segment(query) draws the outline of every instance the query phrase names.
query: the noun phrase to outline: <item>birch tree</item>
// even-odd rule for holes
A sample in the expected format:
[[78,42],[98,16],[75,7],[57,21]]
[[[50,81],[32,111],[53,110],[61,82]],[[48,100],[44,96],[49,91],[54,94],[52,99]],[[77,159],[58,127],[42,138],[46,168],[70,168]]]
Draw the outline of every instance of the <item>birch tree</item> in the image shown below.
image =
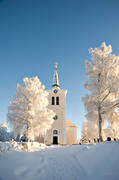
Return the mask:
[[51,126],[53,122],[53,118],[55,115],[55,113],[51,110],[47,108],[48,104],[48,93],[45,89],[44,84],[43,86],[37,76],[32,78],[24,78],[23,82],[25,83],[22,85],[18,84],[16,89],[16,93],[11,101],[11,103],[9,107],[8,108],[8,112],[7,116],[8,122],[12,128],[14,132],[15,135],[20,134],[25,134],[27,139],[27,141],[34,140],[34,137],[41,135],[44,135],[48,129],[50,129]]
[[86,64],[86,76],[87,76],[89,80],[84,84],[84,88],[86,88],[89,92],[90,93],[84,96],[86,97],[83,97],[83,101],[85,106],[87,110],[87,118],[92,115],[92,121],[97,121],[99,130],[98,129],[99,139],[101,141],[103,141],[103,126],[105,119],[107,119],[109,113],[119,106],[119,57],[113,54],[112,53],[112,49],[111,45],[108,46],[104,43],[103,42],[99,48],[92,49],[88,49],[91,55],[91,61],[87,61]]

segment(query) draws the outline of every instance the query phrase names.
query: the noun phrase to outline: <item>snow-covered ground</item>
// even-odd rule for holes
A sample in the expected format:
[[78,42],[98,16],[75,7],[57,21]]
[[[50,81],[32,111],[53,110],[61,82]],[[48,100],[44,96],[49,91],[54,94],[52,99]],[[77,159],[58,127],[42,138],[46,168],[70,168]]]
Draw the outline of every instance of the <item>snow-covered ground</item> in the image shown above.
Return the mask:
[[[28,152],[40,151],[40,150],[48,148],[49,146],[45,146],[47,145],[41,143],[41,144],[37,142],[20,142],[12,141],[10,142],[0,142],[0,153],[2,154],[9,151],[30,151]],[[54,147],[55,146],[50,146],[50,147]]]
[[[76,145],[59,147],[59,146],[48,147],[40,145],[39,150],[41,151],[29,152],[21,151],[15,150],[9,151],[0,155],[0,180],[118,180],[119,178],[119,142],[107,142],[94,145]],[[38,151],[38,146],[37,149]]]

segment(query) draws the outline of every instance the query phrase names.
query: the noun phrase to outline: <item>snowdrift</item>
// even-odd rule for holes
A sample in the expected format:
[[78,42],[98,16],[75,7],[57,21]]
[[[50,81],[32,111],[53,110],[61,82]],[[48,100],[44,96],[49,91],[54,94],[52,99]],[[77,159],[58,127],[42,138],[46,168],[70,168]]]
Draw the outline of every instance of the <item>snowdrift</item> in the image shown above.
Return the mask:
[[0,151],[1,153],[9,151],[30,151],[28,152],[38,151],[42,149],[46,148],[48,147],[44,144],[36,142],[19,142],[14,141],[10,142],[0,142]]

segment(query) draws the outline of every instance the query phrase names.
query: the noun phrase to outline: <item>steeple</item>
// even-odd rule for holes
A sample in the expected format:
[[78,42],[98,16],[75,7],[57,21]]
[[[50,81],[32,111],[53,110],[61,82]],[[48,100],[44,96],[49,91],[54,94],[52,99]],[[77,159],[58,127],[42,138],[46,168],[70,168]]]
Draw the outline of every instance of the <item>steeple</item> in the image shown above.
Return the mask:
[[52,87],[60,87],[59,82],[58,76],[57,67],[58,63],[56,61],[55,66],[55,70],[54,74]]

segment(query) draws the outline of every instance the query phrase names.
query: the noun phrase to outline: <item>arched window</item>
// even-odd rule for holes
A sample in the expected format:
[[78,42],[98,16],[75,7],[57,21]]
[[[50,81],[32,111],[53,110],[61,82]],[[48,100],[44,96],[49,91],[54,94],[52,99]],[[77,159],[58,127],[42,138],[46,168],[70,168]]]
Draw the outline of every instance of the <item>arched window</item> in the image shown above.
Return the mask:
[[59,97],[56,97],[56,105],[59,105]]
[[55,105],[55,99],[56,98],[52,97],[52,105]]

